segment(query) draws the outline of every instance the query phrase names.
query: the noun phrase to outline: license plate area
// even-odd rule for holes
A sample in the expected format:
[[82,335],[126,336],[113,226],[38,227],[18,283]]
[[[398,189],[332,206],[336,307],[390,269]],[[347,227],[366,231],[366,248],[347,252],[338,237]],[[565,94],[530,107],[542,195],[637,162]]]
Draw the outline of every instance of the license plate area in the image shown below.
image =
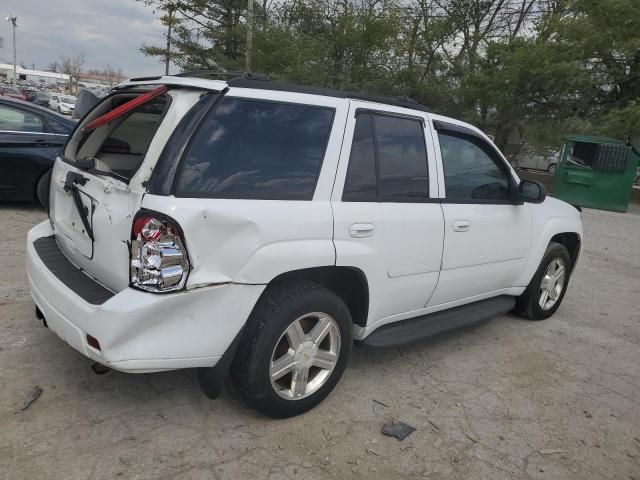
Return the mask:
[[[63,189],[56,189],[55,214],[56,232],[63,235],[67,247],[78,251],[84,256],[91,259],[93,255],[93,242],[89,236],[74,200],[73,195],[64,191]],[[93,230],[93,214],[98,203],[85,192],[78,190],[79,198],[86,215],[89,225]]]

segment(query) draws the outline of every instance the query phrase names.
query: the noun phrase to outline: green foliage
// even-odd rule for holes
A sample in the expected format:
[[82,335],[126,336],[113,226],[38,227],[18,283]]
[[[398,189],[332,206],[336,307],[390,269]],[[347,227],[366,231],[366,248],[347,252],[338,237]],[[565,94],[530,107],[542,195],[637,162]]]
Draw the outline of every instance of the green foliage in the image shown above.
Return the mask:
[[[536,146],[556,146],[564,133],[600,133],[620,138],[639,138],[640,130],[640,0],[293,0],[269,3],[265,0],[254,7],[252,69],[286,81],[379,93],[410,96],[439,112],[465,119],[492,133],[498,146],[526,141]],[[166,25],[167,8],[174,8],[171,59],[182,69],[204,68],[244,70],[246,42],[246,0],[142,0],[154,6]],[[144,54],[166,59],[166,46],[144,46]]]

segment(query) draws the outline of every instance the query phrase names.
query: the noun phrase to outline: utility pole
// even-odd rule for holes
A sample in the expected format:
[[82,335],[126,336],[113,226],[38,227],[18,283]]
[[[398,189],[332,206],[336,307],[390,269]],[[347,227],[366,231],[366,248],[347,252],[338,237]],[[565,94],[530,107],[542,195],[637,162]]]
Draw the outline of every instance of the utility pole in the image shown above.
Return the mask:
[[247,9],[247,28],[246,47],[245,70],[250,73],[251,70],[251,51],[252,47],[253,27],[253,0],[248,0]]
[[16,32],[15,32],[17,25],[17,16],[11,14],[5,18],[7,21],[12,24],[13,34],[13,83],[17,85],[17,70],[16,47]]
[[170,4],[167,8],[167,36],[165,56],[165,75],[168,77],[171,58],[171,41],[172,29],[174,18],[176,5]]

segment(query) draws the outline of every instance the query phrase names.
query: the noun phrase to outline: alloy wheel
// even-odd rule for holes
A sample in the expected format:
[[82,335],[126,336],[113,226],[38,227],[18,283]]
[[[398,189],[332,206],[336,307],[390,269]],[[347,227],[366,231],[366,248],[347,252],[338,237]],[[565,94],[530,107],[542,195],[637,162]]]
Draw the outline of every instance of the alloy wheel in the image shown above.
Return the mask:
[[544,310],[549,310],[556,304],[560,297],[564,287],[566,275],[566,266],[564,261],[560,258],[555,258],[550,263],[546,270],[541,282],[539,292],[539,305]]
[[337,364],[340,352],[341,338],[338,324],[334,318],[325,313],[313,312],[298,318],[290,324],[277,342],[271,357],[269,373],[272,387],[279,396],[288,400],[298,400],[309,396],[318,391],[326,382]]

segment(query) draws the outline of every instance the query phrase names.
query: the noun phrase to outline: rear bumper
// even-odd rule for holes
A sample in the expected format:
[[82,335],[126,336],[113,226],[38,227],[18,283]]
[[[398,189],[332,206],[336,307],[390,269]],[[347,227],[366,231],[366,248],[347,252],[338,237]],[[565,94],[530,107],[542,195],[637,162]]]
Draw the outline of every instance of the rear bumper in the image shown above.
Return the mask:
[[[45,265],[34,246],[36,239],[53,235],[49,222],[45,221],[30,230],[27,242],[27,270],[32,298],[44,315],[48,325],[60,338],[85,356],[114,369],[127,372],[147,372],[199,367],[210,367],[216,365],[245,323],[256,301],[264,289],[265,285],[244,285],[230,284],[206,287],[178,293],[154,294],[127,288],[115,294],[100,304],[89,303],[63,282]],[[101,349],[97,350],[87,344],[87,334],[99,340]],[[87,277],[86,282],[96,282]]]

